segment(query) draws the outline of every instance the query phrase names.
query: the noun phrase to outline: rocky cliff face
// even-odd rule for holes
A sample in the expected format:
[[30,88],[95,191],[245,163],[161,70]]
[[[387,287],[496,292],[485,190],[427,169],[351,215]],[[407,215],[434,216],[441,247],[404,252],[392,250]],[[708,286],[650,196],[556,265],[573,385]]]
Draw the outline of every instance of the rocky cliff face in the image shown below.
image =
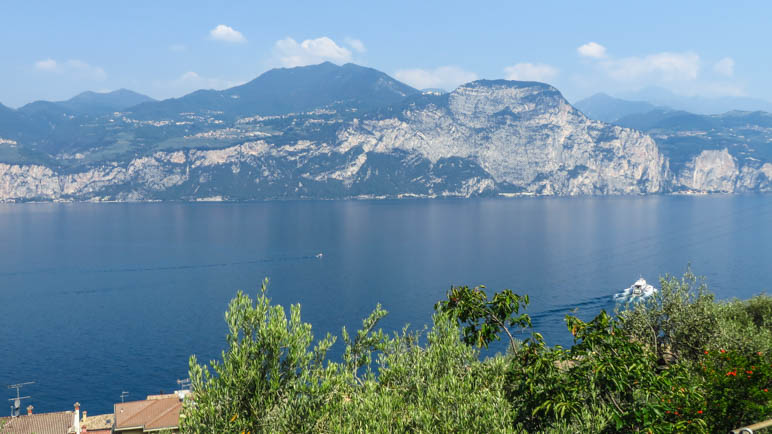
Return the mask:
[[603,194],[637,194],[662,192],[666,185],[667,165],[652,138],[635,131],[590,120],[566,102],[554,87],[538,83],[495,82],[479,81],[460,87],[446,97],[438,97],[420,106],[408,106],[398,117],[360,122],[342,131],[338,138],[342,149],[360,147],[366,152],[386,153],[401,150],[424,158],[433,164],[444,159],[461,158],[479,167],[489,175],[497,192],[557,195]]
[[[331,121],[304,114],[302,118],[282,117],[283,124],[304,126],[291,137],[281,131],[268,133],[244,132],[240,143],[218,149],[190,148],[149,152],[123,161],[101,161],[65,170],[38,164],[0,164],[0,201],[59,200],[250,200],[291,198],[422,197],[537,194],[542,195],[640,194],[669,192],[673,190],[721,192],[770,188],[772,165],[767,163],[754,169],[739,166],[729,153],[705,150],[675,176],[652,138],[638,131],[591,120],[570,105],[554,87],[539,83],[502,81],[478,81],[463,86],[448,95],[417,95],[387,109]],[[248,118],[221,126],[231,137],[254,118]],[[336,125],[333,134],[322,134],[308,125]]]
[[720,151],[714,150],[705,150],[686,163],[685,167],[679,172],[674,183],[675,188],[680,188],[690,192],[726,193],[760,191],[772,191],[772,164],[768,163],[751,165],[747,164],[741,167],[735,157],[730,154],[726,148]]

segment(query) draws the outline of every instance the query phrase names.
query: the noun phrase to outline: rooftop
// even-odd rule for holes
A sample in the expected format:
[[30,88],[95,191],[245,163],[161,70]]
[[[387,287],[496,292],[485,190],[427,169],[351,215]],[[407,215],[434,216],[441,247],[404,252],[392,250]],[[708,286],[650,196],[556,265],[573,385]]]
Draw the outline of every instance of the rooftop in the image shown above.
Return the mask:
[[105,430],[103,429],[111,430],[115,421],[114,414],[110,413],[111,414],[106,414],[82,417],[81,422],[81,427],[86,427],[89,432],[99,430]]
[[0,418],[0,433],[5,434],[64,434],[70,432],[73,424],[74,419],[72,411],[62,411],[64,412],[43,413],[27,415],[23,415],[14,418],[10,417],[4,417]]
[[179,414],[182,406],[182,402],[175,394],[170,397],[154,397],[148,400],[117,403],[114,406],[115,422],[115,432],[132,428],[141,428],[146,431],[168,428],[176,428],[179,424]]

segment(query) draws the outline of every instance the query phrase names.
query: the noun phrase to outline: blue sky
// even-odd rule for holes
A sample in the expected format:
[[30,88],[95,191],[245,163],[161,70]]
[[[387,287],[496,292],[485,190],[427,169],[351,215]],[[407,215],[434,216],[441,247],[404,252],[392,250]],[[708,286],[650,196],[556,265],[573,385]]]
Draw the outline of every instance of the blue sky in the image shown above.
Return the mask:
[[572,101],[599,91],[619,94],[658,85],[684,95],[716,96],[741,95],[772,100],[772,59],[768,45],[772,35],[768,21],[772,13],[772,2],[614,2],[455,2],[451,1],[325,2],[244,2],[156,1],[107,2],[103,1],[39,2],[5,0],[0,15],[0,102],[13,108],[38,99],[63,100],[85,90],[106,91],[125,87],[158,98],[179,96],[199,88],[224,88],[250,80],[272,67],[294,66],[330,60],[336,63],[352,62],[376,68],[419,88],[438,87],[449,88],[477,78],[504,78],[546,81],[556,86]]

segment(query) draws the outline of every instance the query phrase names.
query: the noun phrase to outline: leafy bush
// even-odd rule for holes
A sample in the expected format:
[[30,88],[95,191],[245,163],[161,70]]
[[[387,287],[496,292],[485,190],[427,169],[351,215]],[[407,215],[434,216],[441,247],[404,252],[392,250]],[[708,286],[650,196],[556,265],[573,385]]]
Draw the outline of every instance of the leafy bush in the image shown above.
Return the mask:
[[[185,404],[180,425],[184,432],[556,432],[720,432],[772,417],[772,327],[772,298],[762,295],[746,301],[716,302],[690,272],[681,279],[663,278],[660,293],[643,303],[626,306],[615,318],[603,311],[588,323],[568,315],[565,322],[575,341],[571,348],[548,347],[538,333],[521,342],[512,333],[531,325],[529,316],[521,312],[529,299],[506,290],[488,297],[483,288],[453,287],[437,305],[431,329],[417,332],[406,329],[389,337],[376,327],[386,313],[379,305],[362,323],[361,329],[351,334],[342,329],[343,355],[341,362],[328,361],[326,353],[337,340],[329,335],[312,346],[311,325],[301,322],[299,305],[291,305],[289,319],[282,307],[270,305],[265,282],[255,301],[239,291],[225,314],[229,330],[221,361],[212,361],[208,369],[191,356],[190,369],[194,400]],[[504,334],[510,339],[509,352],[482,359],[477,347],[484,347]]]
[[190,357],[190,375],[195,401],[186,407],[180,427],[187,432],[260,432],[269,427],[283,431],[305,431],[312,428],[323,399],[323,392],[333,387],[334,379],[322,364],[325,359],[327,349],[335,342],[330,336],[320,341],[311,352],[309,347],[313,339],[310,325],[300,322],[300,305],[292,305],[289,321],[282,306],[271,306],[266,293],[267,280],[255,302],[248,296],[240,292],[231,302],[225,316],[229,331],[227,336],[228,350],[222,352],[222,362],[212,361],[211,366],[216,375],[211,375],[208,368],[198,364],[195,356]]
[[709,293],[704,283],[697,285],[697,277],[688,270],[681,279],[669,276],[660,279],[660,290],[652,296],[641,302],[629,304],[626,309],[618,313],[622,326],[632,338],[654,349],[660,362],[668,362],[682,358],[693,360],[697,358],[705,348],[714,343],[719,331],[718,327],[719,323],[713,294]]
[[506,366],[499,358],[480,363],[476,350],[460,342],[458,326],[445,315],[435,315],[433,329],[427,333],[425,346],[418,345],[418,335],[406,332],[387,340],[377,361],[379,375],[364,382],[361,386],[351,389],[339,414],[340,421],[331,427],[334,432],[505,432],[512,429],[514,415],[511,411],[503,389]]
[[761,295],[744,301],[734,300],[716,305],[716,313],[718,320],[717,332],[714,340],[709,347],[713,349],[721,349],[734,350],[738,352],[748,354],[772,349],[772,297]]
[[706,351],[700,363],[705,389],[705,406],[701,409],[703,416],[714,430],[727,432],[750,421],[758,421],[772,416],[772,395],[769,391],[772,387],[772,357],[761,352],[751,353],[740,353],[733,350],[728,351],[721,349],[717,351]]
[[292,306],[289,321],[280,306],[270,306],[265,283],[255,302],[240,291],[229,306],[226,317],[229,328],[228,349],[222,353],[222,362],[210,362],[214,375],[191,356],[190,369],[194,401],[185,405],[180,427],[186,432],[393,432],[409,431],[432,432],[506,432],[513,426],[514,417],[503,389],[506,365],[501,358],[480,362],[478,352],[462,342],[457,324],[446,315],[439,314],[434,317],[434,326],[426,335],[426,346],[418,345],[422,334],[405,331],[390,338],[374,327],[386,313],[379,306],[363,323],[363,328],[351,337],[344,328],[342,334],[345,347],[342,363],[325,361],[325,353],[336,340],[328,335],[311,350],[311,326],[301,322],[299,305]]
[[699,418],[679,420],[677,411],[671,415],[670,408],[677,402],[688,403],[701,400],[698,390],[689,380],[688,372],[683,369],[670,369],[659,373],[654,354],[639,343],[628,339],[615,321],[606,312],[602,312],[589,323],[568,315],[567,324],[575,339],[575,345],[569,350],[558,348],[548,349],[536,340],[527,343],[520,365],[514,365],[508,383],[511,400],[518,408],[524,427],[531,431],[548,429],[566,419],[574,420],[591,432],[616,432],[622,430],[630,432],[681,432],[700,429],[706,425]]

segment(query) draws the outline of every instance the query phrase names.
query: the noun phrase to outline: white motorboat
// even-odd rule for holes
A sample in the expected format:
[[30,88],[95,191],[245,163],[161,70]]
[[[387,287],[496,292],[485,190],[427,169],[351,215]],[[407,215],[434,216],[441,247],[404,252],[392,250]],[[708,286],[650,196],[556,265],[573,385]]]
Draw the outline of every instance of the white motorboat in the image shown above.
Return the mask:
[[635,283],[621,292],[614,295],[614,299],[618,301],[631,301],[639,299],[643,299],[649,297],[657,292],[656,288],[646,282],[644,278],[639,278]]

